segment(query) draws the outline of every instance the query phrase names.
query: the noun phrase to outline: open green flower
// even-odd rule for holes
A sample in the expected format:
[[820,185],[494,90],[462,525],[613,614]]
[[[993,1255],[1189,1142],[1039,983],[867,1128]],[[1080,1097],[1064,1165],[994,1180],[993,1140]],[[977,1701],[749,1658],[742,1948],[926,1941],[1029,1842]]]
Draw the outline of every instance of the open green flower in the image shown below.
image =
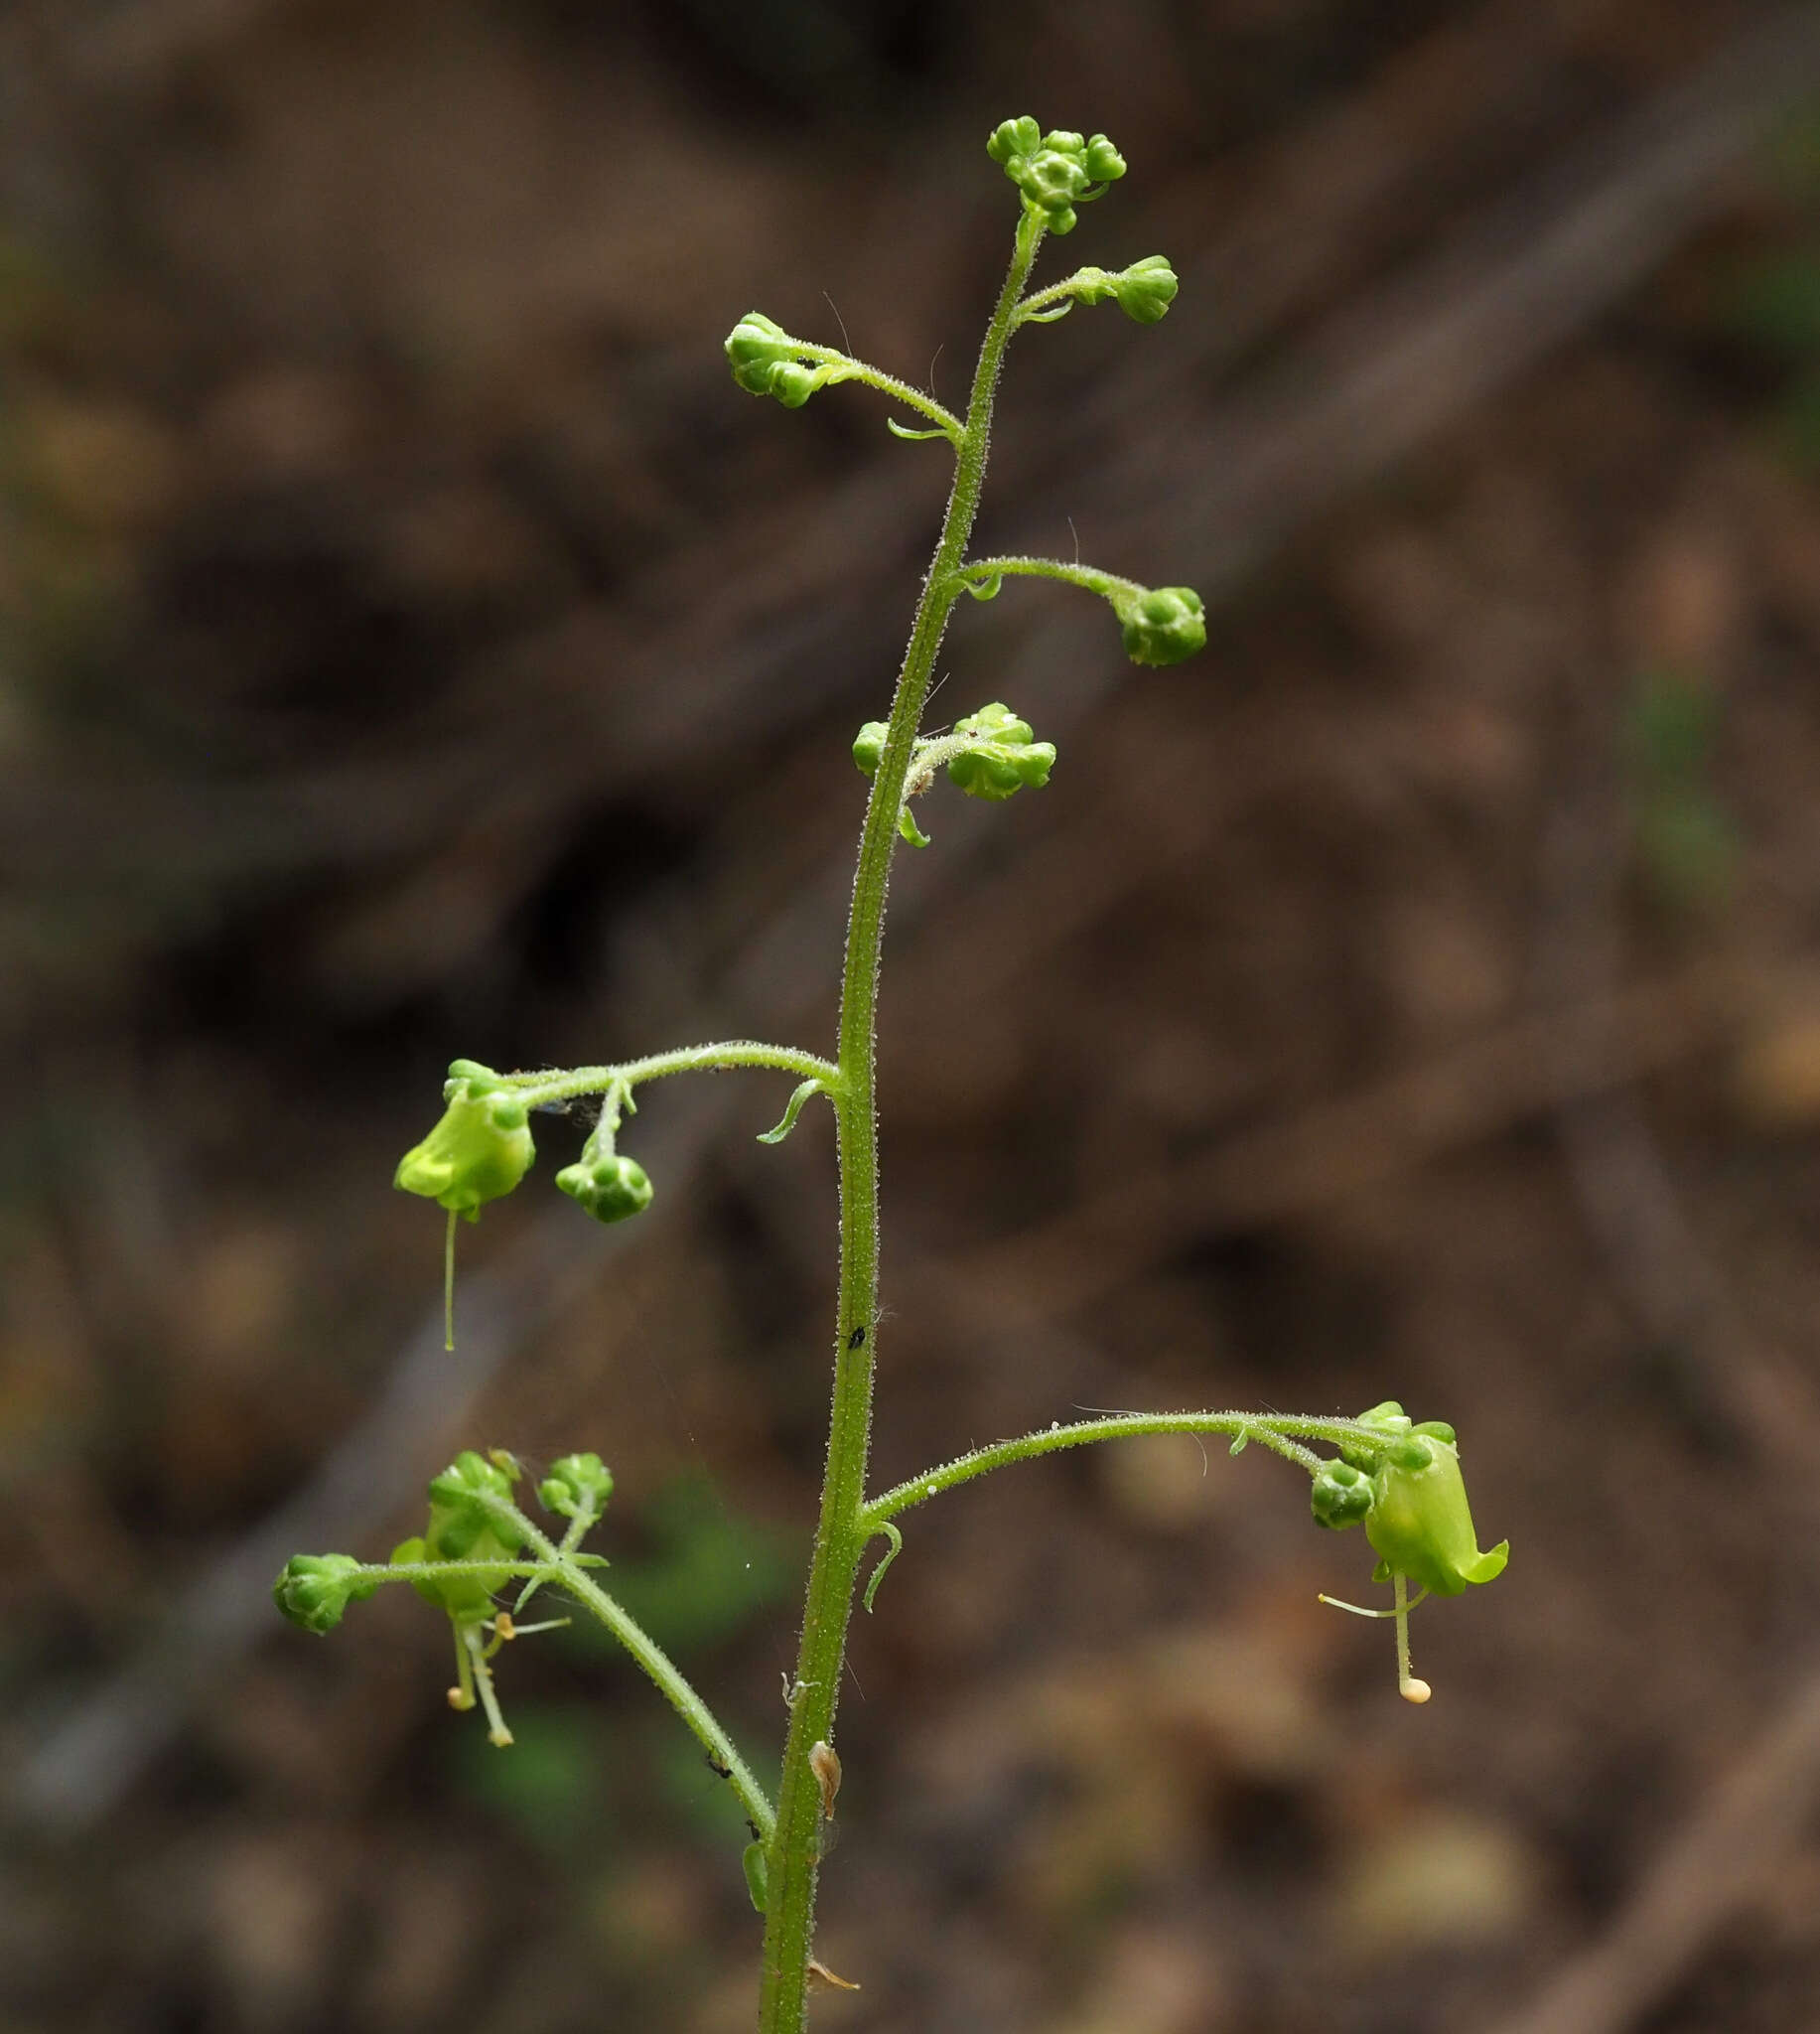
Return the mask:
[[1495,1580],[1507,1564],[1508,1540],[1482,1552],[1477,1546],[1456,1446],[1418,1433],[1390,1452],[1372,1480],[1373,1501],[1364,1521],[1367,1538],[1378,1554],[1385,1579],[1401,1574],[1437,1596],[1456,1596],[1470,1585]]
[[[438,1562],[511,1562],[519,1553],[523,1537],[508,1524],[496,1520],[480,1501],[483,1495],[509,1500],[518,1472],[516,1463],[500,1450],[488,1457],[467,1449],[429,1484],[429,1522],[425,1534],[404,1540],[391,1551],[391,1564],[406,1567]],[[473,1709],[478,1698],[489,1720],[490,1741],[501,1748],[511,1743],[493,1688],[490,1662],[504,1641],[517,1634],[510,1620],[492,1601],[493,1579],[485,1574],[440,1574],[411,1579],[417,1593],[450,1617],[459,1678],[449,1692],[450,1705],[461,1710]]]
[[466,1059],[453,1062],[444,1090],[445,1112],[424,1140],[407,1152],[397,1167],[394,1184],[401,1190],[432,1199],[450,1212],[477,1222],[481,1206],[513,1191],[536,1156],[524,1105],[491,1070]]
[[[1508,1559],[1508,1540],[1484,1551],[1478,1547],[1461,1470],[1455,1429],[1441,1421],[1413,1423],[1397,1401],[1384,1401],[1359,1416],[1359,1424],[1373,1433],[1342,1444],[1339,1460],[1325,1463],[1312,1481],[1311,1506],[1318,1523],[1336,1530],[1361,1523],[1379,1560],[1372,1579],[1393,1584],[1396,1605],[1391,1612],[1364,1611],[1357,1614],[1395,1617],[1398,1623],[1400,1687],[1408,1699],[1425,1701],[1431,1690],[1409,1671],[1406,1584],[1414,1583],[1420,1595],[1454,1596],[1501,1575]],[[1324,1598],[1355,1612],[1358,1607]]]

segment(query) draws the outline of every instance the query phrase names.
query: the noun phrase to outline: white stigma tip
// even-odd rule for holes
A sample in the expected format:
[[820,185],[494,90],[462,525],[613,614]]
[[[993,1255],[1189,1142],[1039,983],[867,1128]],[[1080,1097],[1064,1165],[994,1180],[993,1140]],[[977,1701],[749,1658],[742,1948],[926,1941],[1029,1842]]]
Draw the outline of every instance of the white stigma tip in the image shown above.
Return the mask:
[[1405,1700],[1418,1705],[1427,1703],[1432,1697],[1432,1687],[1426,1680],[1412,1676],[1401,1683],[1399,1691]]

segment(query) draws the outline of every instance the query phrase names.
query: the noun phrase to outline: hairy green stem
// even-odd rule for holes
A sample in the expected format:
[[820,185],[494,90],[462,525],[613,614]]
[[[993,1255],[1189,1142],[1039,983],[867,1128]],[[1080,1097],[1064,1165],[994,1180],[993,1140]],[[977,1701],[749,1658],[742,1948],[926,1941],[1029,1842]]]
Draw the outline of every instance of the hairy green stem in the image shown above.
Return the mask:
[[838,350],[791,338],[790,344],[798,356],[849,369],[842,378],[861,382],[890,395],[929,417],[950,440],[958,445],[965,429],[961,421],[931,396],[904,381]]
[[544,1534],[530,1519],[506,1498],[480,1492],[473,1499],[497,1524],[509,1526],[541,1557],[533,1569],[527,1564],[492,1564],[500,1574],[542,1571],[559,1583],[615,1637],[657,1687],[726,1776],[761,1840],[771,1841],[776,1817],[769,1798],[712,1710],[658,1645],[619,1603],[595,1581],[578,1558]]
[[979,503],[988,454],[994,393],[1017,306],[1043,236],[1043,219],[1028,208],[1021,217],[1013,259],[982,344],[944,521],[915,615],[867,807],[849,921],[839,1025],[839,1085],[834,1093],[840,1155],[840,1270],[829,1442],[780,1785],[775,1838],[770,1847],[768,1908],[762,1970],[760,2034],[799,2034],[804,2024],[821,1833],[821,1793],[808,1753],[817,1742],[831,1743],[859,1564],[872,1530],[863,1518],[876,1349],[879,1231],[875,1019],[888,878],[905,787],[939,645],[961,588],[958,574]]
[[1061,1450],[1106,1441],[1165,1434],[1217,1434],[1230,1437],[1241,1446],[1254,1441],[1313,1473],[1321,1467],[1321,1459],[1300,1442],[1315,1439],[1334,1445],[1382,1438],[1356,1421],[1231,1412],[1185,1411],[1152,1413],[1120,1413],[1094,1420],[1062,1424],[978,1448],[882,1493],[863,1506],[862,1523],[873,1532],[882,1531],[887,1522],[964,1482],[1005,1466]]
[[1036,576],[1069,584],[1106,598],[1116,591],[1136,597],[1148,591],[1139,583],[1097,568],[1050,558],[1025,555],[1010,555],[967,560],[960,578],[969,591],[976,584],[1003,576]]
[[832,1063],[806,1051],[743,1039],[672,1050],[618,1064],[567,1070],[559,1073],[517,1072],[498,1077],[527,1107],[536,1107],[619,1087],[629,1090],[639,1084],[687,1072],[753,1068],[771,1069],[821,1081],[831,1088],[838,1086],[841,1071]]

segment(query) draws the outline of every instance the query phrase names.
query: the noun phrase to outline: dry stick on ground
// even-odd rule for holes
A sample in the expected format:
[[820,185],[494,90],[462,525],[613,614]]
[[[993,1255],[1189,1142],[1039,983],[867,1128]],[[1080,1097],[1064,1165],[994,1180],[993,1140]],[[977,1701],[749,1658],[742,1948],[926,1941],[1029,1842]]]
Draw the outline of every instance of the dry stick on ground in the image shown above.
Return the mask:
[[[1128,477],[1123,510],[1136,539],[1167,504],[1175,555],[1203,550],[1202,583],[1227,585],[1298,522],[1455,418],[1607,308],[1714,208],[1716,182],[1820,75],[1820,7],[1791,9],[1608,136],[1602,165],[1513,206],[1473,249],[1451,251],[1408,284],[1374,295],[1358,315],[1340,317],[1296,379],[1321,391],[1313,401],[1282,396],[1236,405],[1231,423],[1185,450],[1183,472],[1159,475],[1149,439],[1143,474]],[[466,1386],[429,1398],[418,1380],[426,1326],[407,1348],[388,1393],[282,1512],[282,1533],[269,1521],[199,1582],[161,1640],[74,1712],[23,1767],[15,1801],[44,1823],[75,1830],[103,1815],[177,1726],[192,1697],[249,1645],[266,1612],[272,1545],[344,1536],[366,1520],[364,1474],[377,1448],[418,1455],[429,1437],[454,1425],[539,1318],[553,1232],[539,1225],[493,1267],[491,1292],[503,1321],[494,1334],[473,1321]],[[1432,1103],[1446,1109],[1445,1084],[1415,1075],[1409,1091],[1367,1100],[1365,1129],[1397,1129]],[[960,873],[966,828],[954,828],[945,881]],[[695,687],[679,686],[667,696],[692,711]],[[323,1531],[298,1526],[305,1519],[339,1522]]]

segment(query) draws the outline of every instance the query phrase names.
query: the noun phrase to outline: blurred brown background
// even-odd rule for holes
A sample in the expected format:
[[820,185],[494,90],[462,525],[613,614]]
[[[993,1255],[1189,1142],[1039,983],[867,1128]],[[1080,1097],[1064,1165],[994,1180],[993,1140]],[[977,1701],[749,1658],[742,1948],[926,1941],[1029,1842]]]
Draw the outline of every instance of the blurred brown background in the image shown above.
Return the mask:
[[955,618],[938,716],[1004,697],[1061,748],[1051,788],[990,811],[937,793],[896,882],[883,1020],[888,1234],[877,1477],[1086,1407],[1232,1404],[1353,1411],[1386,1394],[1461,1426],[1482,1539],[1512,1538],[1508,1576],[1415,1621],[1427,1711],[1396,1701],[1389,1634],[1316,1605],[1366,1591],[1365,1546],[1312,1529],[1299,1480],[1268,1459],[1157,1442],[1027,1467],[931,1507],[855,1640],[822,1954],[866,1989],[820,2002],[817,2026],[963,2034],[1781,2032],[1820,2021],[1817,1449],[1820,1415],[1820,11],[1730,0],[1095,0],[1071,9],[818,0],[15,0],[0,20],[0,1022],[9,1074],[0,1193],[0,1439],[7,1491],[0,1978],[13,2030],[734,2030],[751,2024],[755,1945],[733,1807],[632,1670],[576,1632],[526,1643],[500,1664],[514,1752],[445,1710],[447,1628],[399,1591],[318,1643],[278,1625],[266,1590],[292,1549],[380,1551],[420,1524],[422,1482],[460,1444],[601,1449],[620,1479],[601,1544],[623,1590],[755,1746],[773,1741],[823,1439],[834,1214],[827,1121],[764,1150],[785,1084],[756,1075],[654,1090],[626,1140],[658,1182],[650,1218],[607,1235],[548,1189],[582,1131],[549,1119],[537,1175],[462,1239],[459,1353],[438,1346],[439,1217],[389,1188],[451,1057],[562,1065],[742,1032],[824,1046],[863,786],[847,744],[884,705],[946,477],[942,448],[891,441],[878,400],[836,389],[793,417],[731,386],[720,338],[752,306],[959,401],[1016,212],[983,138],[1007,114],[1112,133],[1132,171],[1043,271],[1167,251],[1185,286],[1159,331],[1085,311],[1014,348],[980,544],[1060,552],[1209,595],[1209,653],[1176,671],[1134,672],[1091,603],[1031,584]]

